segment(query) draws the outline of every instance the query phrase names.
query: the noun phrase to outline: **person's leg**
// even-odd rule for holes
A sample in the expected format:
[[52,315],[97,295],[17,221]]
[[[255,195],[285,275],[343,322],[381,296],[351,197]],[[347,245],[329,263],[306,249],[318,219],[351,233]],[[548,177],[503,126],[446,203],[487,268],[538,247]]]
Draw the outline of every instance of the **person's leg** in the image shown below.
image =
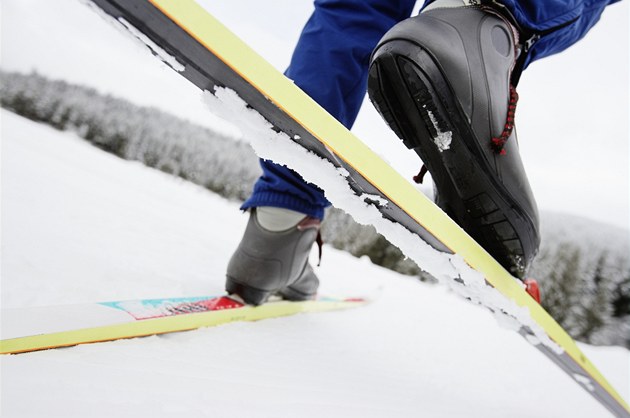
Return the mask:
[[[317,236],[316,231],[329,203],[320,188],[306,182],[294,171],[269,161],[260,161],[264,173],[255,184],[253,193],[241,208],[251,210],[250,221],[244,236],[228,267],[226,287],[229,292],[237,293],[249,303],[262,304],[269,295],[278,292],[288,299],[310,298],[317,289],[317,279],[308,263],[308,253]],[[290,65],[285,75],[349,129],[353,125],[365,95],[369,57],[374,47],[386,31],[399,21],[409,17],[415,4],[414,0],[316,0],[314,13],[306,24],[294,52]],[[275,225],[274,231],[264,225]]]
[[[350,129],[356,118],[366,93],[367,71],[370,54],[381,37],[396,23],[410,16],[415,3],[413,0],[316,0],[314,12],[306,24],[295,48],[286,76],[345,126]],[[279,207],[294,210],[319,219],[323,218],[325,209],[329,204],[322,190],[315,186],[307,183],[294,171],[269,161],[261,161],[263,174],[256,183],[252,194],[243,205],[242,209],[263,206]]]
[[523,36],[521,43],[532,42],[531,48],[524,63],[524,67],[536,60],[561,52],[583,38],[586,34],[598,21],[605,7],[620,0],[584,0],[562,1],[514,0],[501,0],[500,2],[505,6],[517,23]]

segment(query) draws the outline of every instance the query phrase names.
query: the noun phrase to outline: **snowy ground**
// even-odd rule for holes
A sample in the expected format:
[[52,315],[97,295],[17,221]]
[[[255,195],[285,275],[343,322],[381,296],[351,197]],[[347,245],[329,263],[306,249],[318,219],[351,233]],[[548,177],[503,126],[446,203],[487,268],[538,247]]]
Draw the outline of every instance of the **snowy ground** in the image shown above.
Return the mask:
[[[436,286],[426,285],[326,247],[322,266],[317,270],[323,281],[323,294],[380,294],[371,306],[351,311],[305,315],[256,323],[242,323],[171,335],[91,345],[0,358],[2,376],[1,417],[168,416],[193,413],[199,416],[312,417],[330,416],[527,417],[596,417],[608,415],[586,392],[517,334],[499,327],[491,315]],[[246,217],[240,214],[235,203],[228,202],[200,188],[136,164],[114,158],[72,136],[1,111],[2,162],[2,308],[121,299],[221,293],[226,263],[244,228]],[[584,347],[585,351],[625,398],[629,398],[630,354],[626,349]]]

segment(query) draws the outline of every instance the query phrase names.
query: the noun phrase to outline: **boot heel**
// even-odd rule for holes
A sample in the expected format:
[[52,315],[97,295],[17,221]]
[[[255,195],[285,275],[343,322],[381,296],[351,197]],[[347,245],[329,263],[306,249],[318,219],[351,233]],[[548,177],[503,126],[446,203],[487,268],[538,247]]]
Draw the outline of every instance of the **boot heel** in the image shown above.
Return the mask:
[[303,301],[312,300],[316,298],[316,294],[306,294],[299,291],[290,287],[287,287],[279,292],[279,294],[284,300],[293,301]]
[[270,291],[260,290],[244,284],[236,282],[232,278],[228,277],[226,281],[226,290],[228,294],[237,294],[248,304],[257,306],[265,303],[271,297],[273,293]]

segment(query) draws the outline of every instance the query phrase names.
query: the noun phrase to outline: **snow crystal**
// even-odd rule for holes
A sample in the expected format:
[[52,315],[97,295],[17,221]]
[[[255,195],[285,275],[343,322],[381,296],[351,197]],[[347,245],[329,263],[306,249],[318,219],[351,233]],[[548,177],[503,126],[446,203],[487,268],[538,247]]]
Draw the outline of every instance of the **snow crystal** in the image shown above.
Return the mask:
[[[487,284],[483,275],[470,267],[461,256],[439,252],[428,244],[417,235],[409,231],[401,225],[384,218],[375,205],[365,202],[365,195],[357,197],[346,181],[347,171],[336,168],[332,164],[294,142],[284,132],[276,132],[268,121],[256,111],[248,106],[234,91],[216,86],[214,94],[204,91],[204,100],[212,112],[228,121],[233,121],[241,131],[243,139],[249,142],[259,157],[270,160],[298,171],[306,181],[317,185],[325,191],[326,198],[336,207],[352,215],[355,221],[361,224],[371,225],[409,258],[415,261],[424,270],[458,294],[476,304],[482,305],[497,313],[503,325],[507,323],[506,315],[514,319],[509,328],[517,329],[524,325],[542,343],[557,353],[564,352],[530,316],[529,309],[518,305]],[[379,199],[378,203],[388,204],[384,199]]]
[[589,378],[580,374],[575,373],[573,376],[576,381],[581,384],[589,391],[593,392],[595,389],[592,380]]
[[386,207],[389,202],[388,200],[378,195],[372,194],[364,193],[360,195],[360,198],[365,201],[368,202],[375,204],[380,207]]
[[514,317],[506,315],[501,312],[492,312],[498,324],[503,328],[509,330],[519,332],[521,325]]
[[531,344],[535,346],[540,344],[541,342],[537,337],[531,334],[526,334],[525,337],[526,340]]
[[438,135],[434,138],[434,142],[438,148],[439,151],[442,152],[449,149],[452,141],[452,132],[448,131],[443,133],[439,128],[437,120],[434,115],[431,111],[427,109],[428,115]]

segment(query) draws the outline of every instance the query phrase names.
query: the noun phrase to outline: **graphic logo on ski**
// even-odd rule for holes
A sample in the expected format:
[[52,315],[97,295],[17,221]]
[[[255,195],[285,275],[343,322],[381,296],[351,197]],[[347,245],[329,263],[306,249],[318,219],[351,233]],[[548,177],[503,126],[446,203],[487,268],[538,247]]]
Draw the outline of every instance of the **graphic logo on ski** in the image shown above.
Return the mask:
[[228,297],[222,296],[205,296],[203,297],[192,297],[142,300],[105,302],[99,304],[109,307],[118,309],[127,313],[137,320],[141,320],[185,314],[240,308],[243,304]]

